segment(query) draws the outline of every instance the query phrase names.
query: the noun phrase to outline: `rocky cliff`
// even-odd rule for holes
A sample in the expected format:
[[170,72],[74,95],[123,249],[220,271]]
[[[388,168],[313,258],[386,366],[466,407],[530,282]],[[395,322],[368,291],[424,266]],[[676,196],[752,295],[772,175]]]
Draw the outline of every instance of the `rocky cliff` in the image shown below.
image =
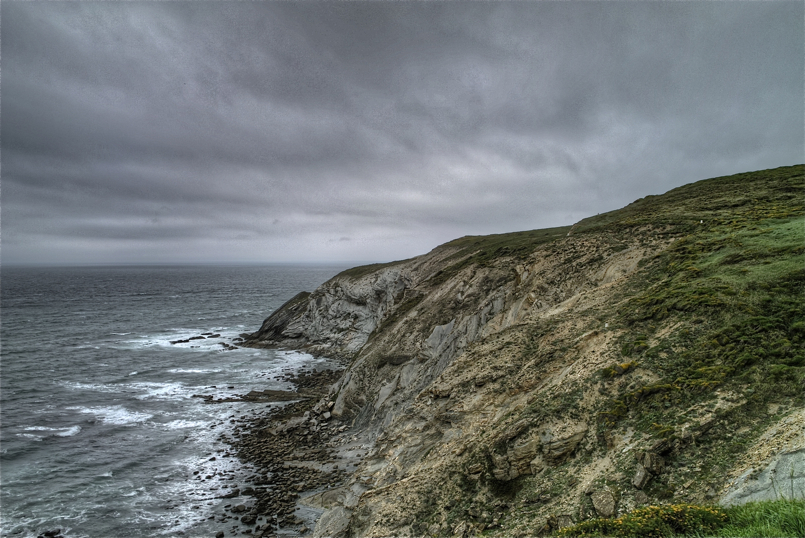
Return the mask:
[[[798,166],[701,181],[562,228],[458,239],[411,260],[356,268],[340,274],[310,294],[300,294],[269,317],[248,345],[299,348],[344,359],[349,365],[331,391],[332,414],[350,421],[370,448],[348,485],[336,496],[315,530],[317,536],[468,535],[484,532],[509,536],[543,534],[594,515],[609,516],[647,503],[751,498],[783,492],[804,495],[805,417],[803,413],[805,318],[802,307],[805,259],[803,194],[805,166]],[[785,478],[769,472],[776,464],[791,470]]]

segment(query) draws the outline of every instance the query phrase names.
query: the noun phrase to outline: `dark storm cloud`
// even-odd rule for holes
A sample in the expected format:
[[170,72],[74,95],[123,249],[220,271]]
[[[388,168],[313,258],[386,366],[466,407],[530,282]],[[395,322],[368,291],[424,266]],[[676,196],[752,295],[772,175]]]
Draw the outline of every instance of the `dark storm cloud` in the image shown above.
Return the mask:
[[752,3],[688,2],[377,3],[105,2],[46,3],[6,2],[2,3],[2,250],[4,262],[380,260],[412,256],[456,236],[560,225],[702,178],[801,162],[803,149],[803,6],[801,2]]

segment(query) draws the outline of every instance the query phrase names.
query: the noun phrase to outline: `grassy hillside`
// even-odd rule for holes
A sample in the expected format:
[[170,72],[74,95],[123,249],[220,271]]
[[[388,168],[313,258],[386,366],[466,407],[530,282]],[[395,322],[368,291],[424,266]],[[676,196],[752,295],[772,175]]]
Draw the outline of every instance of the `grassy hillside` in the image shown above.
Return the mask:
[[[533,319],[479,343],[455,368],[467,370],[473,364],[493,363],[507,374],[494,389],[499,401],[528,392],[527,405],[499,411],[504,416],[496,430],[478,430],[476,447],[468,450],[456,469],[483,469],[480,479],[459,481],[439,502],[451,507],[440,516],[424,504],[416,518],[452,529],[462,521],[483,534],[504,535],[557,531],[557,521],[579,521],[596,514],[589,496],[582,495],[580,508],[574,508],[573,491],[588,473],[599,472],[590,489],[614,491],[622,510],[639,505],[632,482],[637,451],[650,450],[663,455],[664,467],[640,492],[651,503],[705,502],[716,499],[730,472],[756,443],[767,426],[805,405],[805,168],[801,165],[701,181],[634,202],[623,209],[585,219],[573,227],[568,238],[566,229],[529,232],[540,241],[531,245],[522,234],[460,239],[452,244],[478,250],[433,278],[438,284],[469,265],[511,265],[513,257],[525,259],[538,245],[552,257],[564,259],[564,274],[593,273],[617,253],[664,245],[655,256],[642,259],[636,271],[610,292],[599,306]],[[501,481],[490,476],[496,458],[515,453],[527,434],[501,435],[500,428],[528,429],[550,423],[589,422],[598,441],[537,474]],[[595,372],[581,373],[552,389],[540,390],[540,369],[557,372],[586,360],[579,344],[589,335],[610,339],[597,352],[611,357],[609,365]],[[504,506],[492,524],[473,514],[485,506]],[[465,406],[475,397],[471,388],[453,389],[452,398],[464,397]],[[629,438],[635,452],[610,449]]]
[[[677,189],[643,204],[639,210],[631,206],[602,227],[618,230],[626,222],[643,223],[656,219],[687,231],[665,252],[647,264],[633,286],[635,293],[618,310],[617,321],[625,330],[620,342],[624,362],[634,362],[662,376],[656,382],[631,389],[612,398],[600,415],[602,427],[611,427],[620,422],[669,438],[677,434],[677,427],[691,418],[679,411],[713,398],[716,389],[745,397],[748,402],[722,418],[708,436],[714,443],[701,446],[710,462],[701,479],[717,478],[742,450],[745,439],[728,433],[758,426],[767,415],[768,404],[802,402],[805,376],[805,231],[803,200],[805,185],[802,166],[708,180]],[[657,335],[657,327],[679,323],[685,327],[666,337]],[[593,230],[601,226],[589,219],[578,230]]]

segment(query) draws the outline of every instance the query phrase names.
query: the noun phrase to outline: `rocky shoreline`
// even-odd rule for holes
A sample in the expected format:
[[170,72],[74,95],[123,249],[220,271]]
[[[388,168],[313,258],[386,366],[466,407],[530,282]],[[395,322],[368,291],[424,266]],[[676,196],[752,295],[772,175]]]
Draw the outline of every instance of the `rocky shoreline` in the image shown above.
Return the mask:
[[[342,372],[335,370],[308,371],[283,376],[283,380],[293,382],[298,392],[274,391],[255,391],[238,399],[253,401],[288,401],[293,395],[296,402],[243,416],[234,425],[229,437],[223,437],[239,460],[255,470],[244,487],[231,490],[221,498],[239,498],[214,517],[223,528],[216,534],[217,538],[239,535],[264,536],[299,536],[309,532],[320,514],[321,498],[328,490],[338,489],[356,466],[360,452],[353,449],[350,427],[330,414],[334,402],[328,399],[330,389]],[[304,503],[305,498],[317,499],[312,503]],[[240,502],[242,497],[248,497],[250,501]],[[230,401],[222,399],[210,403]]]

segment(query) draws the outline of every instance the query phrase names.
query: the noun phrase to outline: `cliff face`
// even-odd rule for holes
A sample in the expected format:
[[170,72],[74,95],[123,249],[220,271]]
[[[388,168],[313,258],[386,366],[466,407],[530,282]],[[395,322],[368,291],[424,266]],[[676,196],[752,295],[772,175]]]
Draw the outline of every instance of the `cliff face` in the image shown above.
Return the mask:
[[[318,536],[469,535],[484,531],[505,535],[542,533],[596,515],[608,516],[649,502],[730,500],[759,485],[750,475],[805,448],[802,424],[805,317],[802,312],[803,268],[803,165],[699,182],[563,228],[455,240],[412,260],[350,270],[335,277],[310,295],[300,294],[268,318],[249,344],[301,348],[346,359],[350,365],[332,389],[333,414],[353,421],[371,448],[338,503],[322,518],[315,532]],[[768,427],[779,442],[775,453],[757,450]],[[801,491],[805,477],[791,473],[791,491]]]

